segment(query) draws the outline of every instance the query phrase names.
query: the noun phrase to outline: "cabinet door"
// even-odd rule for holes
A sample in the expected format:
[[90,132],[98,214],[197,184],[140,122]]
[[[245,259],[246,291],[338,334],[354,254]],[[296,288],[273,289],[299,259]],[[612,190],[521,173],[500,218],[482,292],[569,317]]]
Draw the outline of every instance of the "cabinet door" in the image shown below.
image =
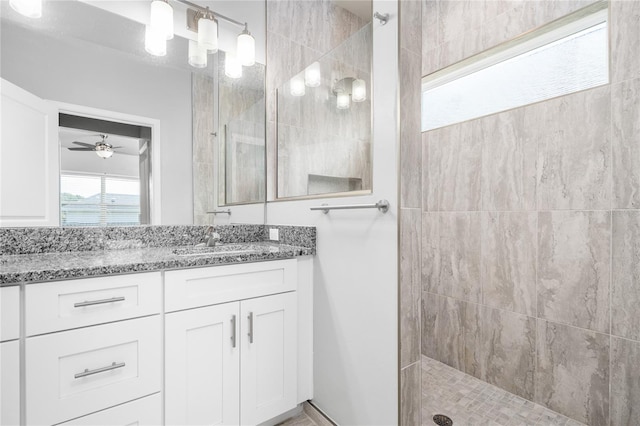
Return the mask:
[[296,407],[297,391],[297,317],[296,292],[291,292],[247,300],[241,302],[242,331],[241,372],[241,425],[256,425]]
[[0,226],[57,226],[59,222],[59,153],[57,132],[58,128],[58,111],[49,103],[5,80],[0,80],[1,91],[0,172]]
[[19,358],[19,341],[12,341],[0,344],[0,425],[7,426],[20,425],[20,387],[19,383],[20,379]]
[[225,304],[179,312],[166,315],[165,324],[165,417],[166,425],[237,425],[239,421],[239,359],[240,343],[238,333],[239,302]]

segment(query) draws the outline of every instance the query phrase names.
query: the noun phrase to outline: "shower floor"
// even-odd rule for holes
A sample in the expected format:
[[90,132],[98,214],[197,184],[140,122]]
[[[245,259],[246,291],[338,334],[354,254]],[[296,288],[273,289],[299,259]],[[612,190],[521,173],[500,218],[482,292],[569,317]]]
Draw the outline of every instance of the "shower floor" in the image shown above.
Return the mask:
[[584,426],[584,424],[564,416],[532,402],[468,375],[442,363],[423,356],[422,361],[422,426],[431,426],[435,425],[432,419],[435,414],[443,414],[453,419],[453,426],[534,426]]

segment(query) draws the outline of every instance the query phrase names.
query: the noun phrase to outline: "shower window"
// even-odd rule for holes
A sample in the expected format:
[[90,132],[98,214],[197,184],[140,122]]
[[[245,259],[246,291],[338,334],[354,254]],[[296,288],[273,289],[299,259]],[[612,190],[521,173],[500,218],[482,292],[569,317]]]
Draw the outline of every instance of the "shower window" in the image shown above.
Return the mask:
[[500,46],[423,78],[422,95],[422,131],[426,131],[590,88],[608,83],[609,76],[607,16],[608,10],[597,4],[598,10],[585,14],[584,10],[541,28],[519,39]]

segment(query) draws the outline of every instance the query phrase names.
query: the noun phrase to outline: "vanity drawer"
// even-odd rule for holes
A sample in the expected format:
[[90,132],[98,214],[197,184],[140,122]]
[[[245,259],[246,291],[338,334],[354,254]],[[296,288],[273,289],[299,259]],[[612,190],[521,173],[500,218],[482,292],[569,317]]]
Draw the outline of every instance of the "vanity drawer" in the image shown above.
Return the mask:
[[39,336],[26,339],[26,424],[56,424],[161,391],[161,316],[154,316]]
[[295,290],[297,281],[297,262],[294,258],[289,260],[273,261],[172,271],[165,272],[165,308],[167,312],[263,296]]
[[19,312],[20,308],[19,291],[19,287],[17,286],[0,288],[0,341],[14,340],[19,338],[19,329],[20,325]]
[[40,284],[27,285],[25,289],[26,307],[26,332],[28,336],[121,320],[159,313],[161,309],[162,297],[162,278],[160,272],[155,272],[64,281]]
[[162,403],[161,394],[158,393],[153,395],[143,398],[121,405],[68,422],[62,423],[62,426],[129,426],[133,425],[140,426],[159,426],[162,422]]

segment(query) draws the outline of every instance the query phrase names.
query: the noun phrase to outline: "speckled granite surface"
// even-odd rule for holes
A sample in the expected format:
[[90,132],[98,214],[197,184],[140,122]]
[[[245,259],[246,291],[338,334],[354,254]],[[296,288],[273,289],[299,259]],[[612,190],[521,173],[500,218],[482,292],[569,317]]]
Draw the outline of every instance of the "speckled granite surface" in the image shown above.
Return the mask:
[[[175,253],[176,249],[191,251],[195,244],[202,242],[206,226],[158,226],[95,228],[0,228],[0,285],[10,285],[22,282],[36,282],[170,269],[175,269],[237,263],[282,259],[315,254],[316,232],[314,227],[259,225],[225,225],[214,228],[221,236],[222,246],[213,253],[184,256]],[[274,227],[280,229],[280,242],[264,241],[269,229]]]

